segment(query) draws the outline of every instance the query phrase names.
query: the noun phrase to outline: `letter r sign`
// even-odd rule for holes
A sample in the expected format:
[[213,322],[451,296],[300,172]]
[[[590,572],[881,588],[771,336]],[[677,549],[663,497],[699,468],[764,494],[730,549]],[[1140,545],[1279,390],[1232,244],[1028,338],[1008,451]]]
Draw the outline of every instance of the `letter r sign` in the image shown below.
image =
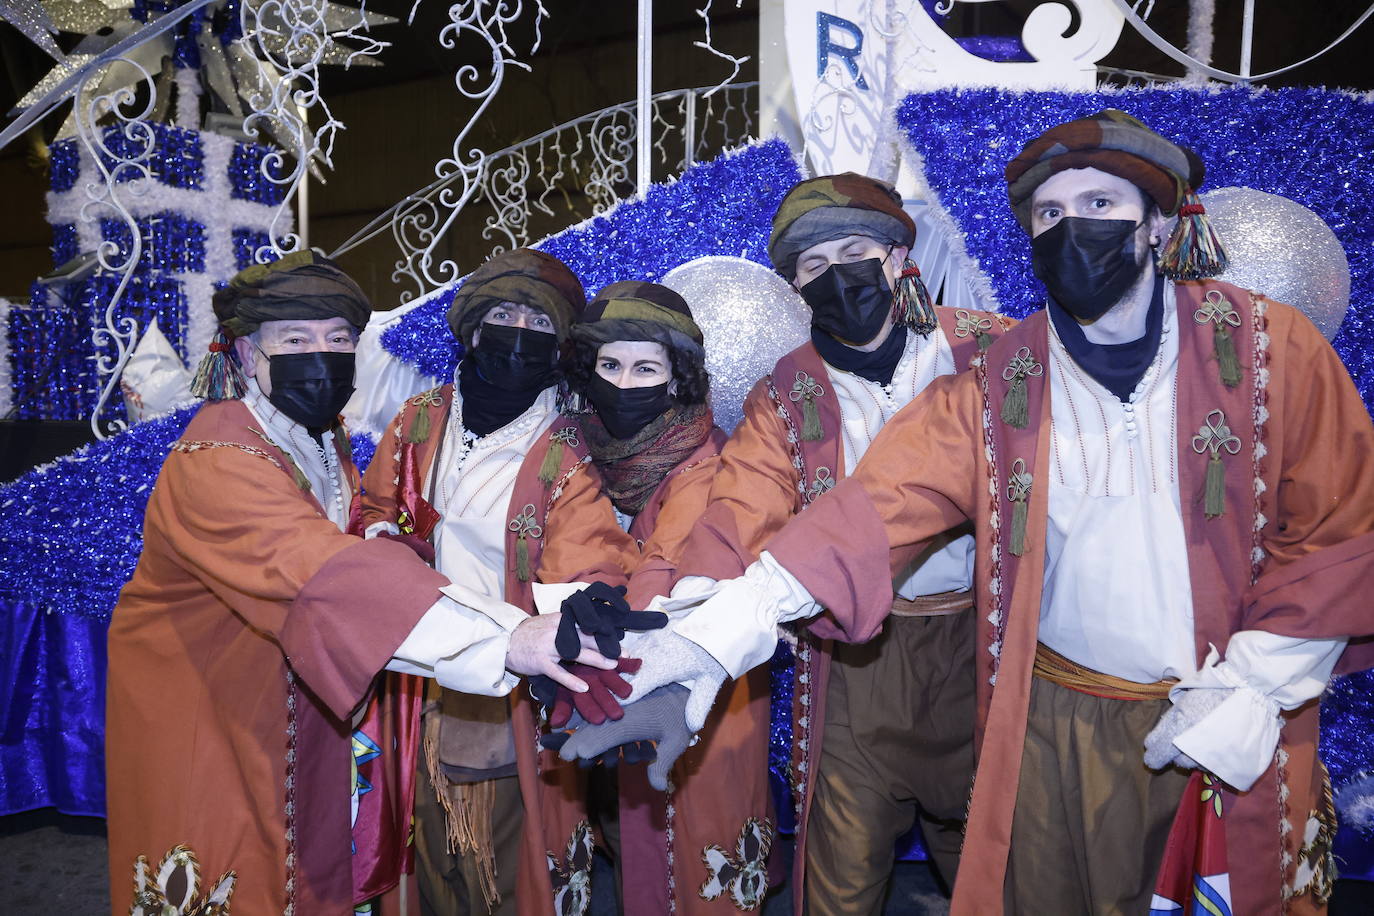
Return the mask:
[[[862,51],[864,37],[861,28],[852,21],[825,12],[817,11],[817,77],[823,78],[832,54],[842,59],[857,88],[861,90],[868,90],[868,84],[859,71],[858,58]],[[834,43],[832,36],[837,30],[848,35],[852,40],[852,46]]]

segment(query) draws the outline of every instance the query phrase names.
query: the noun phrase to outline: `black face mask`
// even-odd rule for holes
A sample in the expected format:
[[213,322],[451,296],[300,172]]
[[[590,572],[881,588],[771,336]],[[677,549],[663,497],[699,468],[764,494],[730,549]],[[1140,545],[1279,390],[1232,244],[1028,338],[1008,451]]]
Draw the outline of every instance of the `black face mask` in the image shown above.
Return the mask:
[[862,261],[830,264],[826,271],[800,288],[800,294],[811,309],[813,327],[845,343],[861,346],[870,342],[877,336],[893,307],[893,293],[882,270],[883,259],[869,258]]
[[268,401],[285,415],[316,434],[333,426],[339,414],[354,391],[355,354],[351,352],[315,352],[263,355],[269,362],[271,389]]
[[480,339],[471,352],[471,358],[483,379],[491,384],[519,392],[539,391],[552,384],[556,376],[554,360],[559,343],[555,334],[523,328],[485,323],[480,328]]
[[1065,217],[1031,241],[1033,270],[1056,302],[1077,319],[1090,322],[1100,317],[1121,299],[1141,275],[1142,265],[1137,261],[1133,237],[1141,224],[1126,220],[1105,220],[1081,217]]
[[592,375],[586,395],[608,432],[616,439],[629,439],[668,410],[672,405],[668,382],[654,386],[631,388],[620,388],[597,374]]

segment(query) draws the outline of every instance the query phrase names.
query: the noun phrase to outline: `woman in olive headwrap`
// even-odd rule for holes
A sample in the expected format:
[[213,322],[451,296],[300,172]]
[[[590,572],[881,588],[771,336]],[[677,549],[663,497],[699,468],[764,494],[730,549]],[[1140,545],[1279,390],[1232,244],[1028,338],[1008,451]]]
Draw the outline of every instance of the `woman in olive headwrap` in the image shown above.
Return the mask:
[[[641,547],[641,559],[630,580],[628,600],[632,608],[671,590],[688,533],[703,512],[725,435],[713,422],[701,332],[681,295],[659,284],[626,281],[612,284],[596,295],[572,329],[573,351],[565,368],[570,387],[590,405],[580,424],[589,453],[622,524]],[[666,793],[650,786],[669,774],[628,766],[619,771],[620,868],[625,913],[732,913],[766,889],[764,881],[732,881],[727,858],[762,879],[772,833],[767,767],[768,675],[765,668],[733,683],[702,733],[702,740],[673,767]],[[737,848],[750,848],[753,864],[738,861]]]

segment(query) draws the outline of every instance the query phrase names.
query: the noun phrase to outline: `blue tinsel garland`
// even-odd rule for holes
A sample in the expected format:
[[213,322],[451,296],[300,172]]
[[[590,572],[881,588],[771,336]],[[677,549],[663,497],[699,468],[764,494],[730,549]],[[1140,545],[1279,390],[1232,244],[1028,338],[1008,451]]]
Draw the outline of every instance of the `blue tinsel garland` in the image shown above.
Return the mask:
[[[590,295],[613,281],[629,279],[656,281],[679,264],[707,255],[734,255],[768,265],[766,246],[772,216],[786,191],[802,177],[789,146],[773,139],[695,166],[674,183],[653,186],[642,200],[624,202],[608,214],[587,221],[542,241],[535,246],[563,260],[579,278]],[[382,336],[383,348],[431,377],[450,378],[456,362],[454,342],[444,317],[456,290],[450,288],[413,310]]]
[[1374,224],[1367,209],[1374,198],[1374,104],[1344,93],[1324,89],[1224,90],[1170,88],[1090,93],[1016,92],[995,89],[947,90],[909,95],[897,111],[897,123],[923,159],[931,186],[964,233],[967,250],[991,281],[1006,312],[1020,318],[1041,304],[1044,290],[1031,274],[1028,239],[1009,210],[1003,173],[1007,162],[1030,140],[1052,126],[1111,106],[1129,112],[1164,135],[1193,148],[1208,167],[1204,189],[1240,185],[1290,198],[1322,216],[1344,246],[1351,268],[1351,304],[1333,346],[1346,364],[1367,406],[1374,410]]

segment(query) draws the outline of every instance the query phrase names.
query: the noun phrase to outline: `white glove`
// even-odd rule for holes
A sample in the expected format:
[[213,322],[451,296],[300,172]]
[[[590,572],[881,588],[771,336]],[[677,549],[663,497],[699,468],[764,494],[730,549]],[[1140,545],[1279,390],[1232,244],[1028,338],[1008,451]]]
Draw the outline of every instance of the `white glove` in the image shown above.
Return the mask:
[[669,628],[643,632],[632,644],[627,640],[625,652],[643,660],[638,672],[625,676],[632,686],[632,692],[622,703],[627,706],[663,686],[679,682],[691,691],[684,708],[687,728],[693,733],[700,731],[726,675],[725,669],[707,652],[695,643],[678,635]]

